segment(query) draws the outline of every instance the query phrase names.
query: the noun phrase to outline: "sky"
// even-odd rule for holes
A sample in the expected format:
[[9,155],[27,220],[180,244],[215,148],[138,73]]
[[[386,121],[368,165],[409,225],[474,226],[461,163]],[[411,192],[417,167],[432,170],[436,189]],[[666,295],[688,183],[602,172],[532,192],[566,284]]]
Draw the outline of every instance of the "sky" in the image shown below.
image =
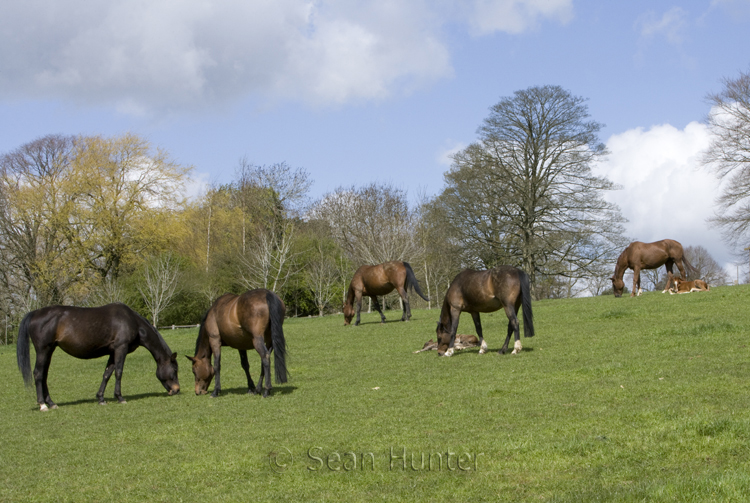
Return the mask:
[[310,195],[314,200],[338,188],[386,182],[406,191],[413,202],[420,194],[435,195],[444,187],[443,175],[450,167],[450,154],[476,141],[478,128],[496,102],[530,86],[557,85],[586,100],[591,119],[603,124],[599,139],[608,146],[610,155],[593,170],[623,187],[605,196],[622,210],[629,238],[648,242],[672,237],[685,245],[702,246],[736,278],[738,258],[725,246],[718,231],[706,221],[713,214],[720,181],[700,166],[701,152],[710,142],[705,120],[710,110],[706,95],[722,90],[722,81],[750,68],[750,0],[612,1],[576,0],[187,0],[91,2],[76,0],[30,0],[0,3],[0,155],[47,134],[114,136],[133,132],[165,151],[178,163],[194,167],[191,193],[198,194],[206,184],[231,182],[242,158],[258,166],[282,162],[307,171],[314,182]]

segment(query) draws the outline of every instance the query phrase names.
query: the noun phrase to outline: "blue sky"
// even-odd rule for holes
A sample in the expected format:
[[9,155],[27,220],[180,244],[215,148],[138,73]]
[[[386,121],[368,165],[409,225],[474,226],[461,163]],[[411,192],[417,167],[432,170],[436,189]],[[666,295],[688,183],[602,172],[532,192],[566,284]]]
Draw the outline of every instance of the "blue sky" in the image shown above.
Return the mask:
[[[230,181],[242,156],[259,165],[281,162],[306,169],[314,180],[311,196],[316,198],[339,187],[386,181],[408,191],[413,200],[421,190],[431,196],[441,190],[449,153],[469,144],[492,104],[532,85],[557,84],[586,99],[592,119],[605,124],[600,137],[610,147],[611,157],[596,169],[624,187],[607,197],[621,206],[630,238],[649,241],[670,237],[689,245],[702,245],[734,273],[733,258],[716,232],[704,220],[711,215],[718,182],[699,167],[700,152],[708,140],[703,120],[709,111],[705,95],[721,90],[721,80],[750,69],[750,0],[656,1],[496,0],[321,0],[205,1],[193,0],[100,2],[32,0],[0,6],[0,152],[6,152],[45,134],[140,134],[183,164],[194,166],[198,190],[201,183]],[[691,204],[681,204],[678,195],[695,194]]]

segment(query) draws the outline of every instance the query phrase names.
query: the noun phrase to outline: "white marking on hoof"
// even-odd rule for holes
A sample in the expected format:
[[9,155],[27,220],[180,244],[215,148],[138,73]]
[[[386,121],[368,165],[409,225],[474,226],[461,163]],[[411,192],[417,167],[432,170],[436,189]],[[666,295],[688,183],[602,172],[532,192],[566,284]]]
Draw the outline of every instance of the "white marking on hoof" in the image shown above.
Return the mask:
[[513,354],[514,355],[519,353],[522,349],[522,345],[519,339],[514,343],[514,349],[511,354]]
[[58,409],[58,405],[57,404],[53,404],[50,408],[53,409]]
[[479,354],[485,354],[488,348],[488,346],[485,340],[482,340],[482,342],[480,348]]
[[637,296],[641,296],[642,294],[642,289],[639,288],[638,291]]
[[47,405],[45,404],[40,404],[40,411],[43,412],[48,411],[49,409]]
[[449,348],[444,354],[444,356],[448,357],[452,356],[454,352],[454,348]]

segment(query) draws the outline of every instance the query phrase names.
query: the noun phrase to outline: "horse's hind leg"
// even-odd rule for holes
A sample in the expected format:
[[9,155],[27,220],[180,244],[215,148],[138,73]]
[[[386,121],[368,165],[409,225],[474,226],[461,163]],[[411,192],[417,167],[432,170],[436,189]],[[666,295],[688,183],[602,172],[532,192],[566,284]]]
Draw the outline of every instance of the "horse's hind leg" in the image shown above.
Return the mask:
[[248,394],[256,394],[255,385],[250,375],[248,358],[246,350],[238,350],[240,357],[241,361],[241,365],[246,375],[248,384]]
[[54,351],[54,346],[51,350],[45,351],[41,351],[37,353],[34,374],[35,383],[37,394],[37,400],[40,407],[40,411],[59,408],[50,398],[47,382],[48,372],[51,361],[52,352]]
[[483,336],[480,317],[479,313],[472,312],[471,313],[475,327],[476,332],[480,342],[480,347],[479,354],[484,354],[487,350],[487,343],[484,341]]
[[[271,352],[269,348],[266,347],[264,337],[254,337],[254,346],[261,358],[261,373],[256,392],[261,392],[262,388],[262,397],[267,398],[272,387],[271,383],[270,356]],[[264,381],[265,377],[265,387],[263,387]]]
[[104,394],[108,381],[115,369],[114,354],[110,354],[103,376],[103,379],[101,384],[99,390],[96,395],[99,404],[103,405],[107,404],[104,398]]
[[370,296],[373,301],[375,308],[380,315],[381,317],[381,323],[385,323],[386,319],[384,315],[378,300],[378,296]]
[[400,296],[403,303],[403,313],[401,321],[409,321],[411,317],[411,313],[410,306],[406,290],[402,288],[398,290]]
[[504,345],[499,351],[500,354],[505,354],[508,348],[509,342],[512,335],[515,334],[515,338],[514,349],[511,354],[518,354],[522,349],[522,345],[520,341],[520,325],[518,319],[514,310],[506,308],[506,314],[509,320],[508,324],[507,335]]

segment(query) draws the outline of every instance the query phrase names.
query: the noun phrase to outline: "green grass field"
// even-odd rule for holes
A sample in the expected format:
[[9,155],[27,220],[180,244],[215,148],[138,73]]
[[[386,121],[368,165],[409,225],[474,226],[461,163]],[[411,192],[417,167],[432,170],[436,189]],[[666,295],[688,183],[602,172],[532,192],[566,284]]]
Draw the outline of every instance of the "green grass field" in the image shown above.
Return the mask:
[[[61,408],[45,413],[38,412],[34,391],[25,389],[16,365],[15,346],[0,347],[0,461],[0,501],[593,501],[746,501],[750,495],[750,372],[748,358],[750,287],[742,286],[676,296],[649,293],[637,299],[605,297],[534,302],[537,337],[525,340],[521,355],[498,355],[508,321],[501,312],[483,316],[484,331],[492,353],[479,356],[477,347],[440,359],[434,351],[411,354],[433,335],[439,311],[417,310],[410,323],[400,323],[400,312],[385,312],[390,322],[381,325],[377,314],[364,315],[361,327],[343,327],[343,316],[286,320],[284,327],[289,349],[290,383],[276,386],[270,399],[248,395],[237,352],[226,347],[222,363],[223,395],[217,399],[194,395],[189,362],[180,356],[181,395],[168,397],[155,377],[155,362],[143,347],[127,357],[122,390],[128,403],[120,406],[112,398],[114,378],[107,389],[108,406],[97,405],[95,397],[106,360],[79,361],[58,350],[53,357],[49,382],[52,397]],[[197,330],[162,332],[173,351],[192,355]],[[459,333],[475,333],[470,315],[463,314]],[[251,370],[257,382],[260,359],[251,352]]]

